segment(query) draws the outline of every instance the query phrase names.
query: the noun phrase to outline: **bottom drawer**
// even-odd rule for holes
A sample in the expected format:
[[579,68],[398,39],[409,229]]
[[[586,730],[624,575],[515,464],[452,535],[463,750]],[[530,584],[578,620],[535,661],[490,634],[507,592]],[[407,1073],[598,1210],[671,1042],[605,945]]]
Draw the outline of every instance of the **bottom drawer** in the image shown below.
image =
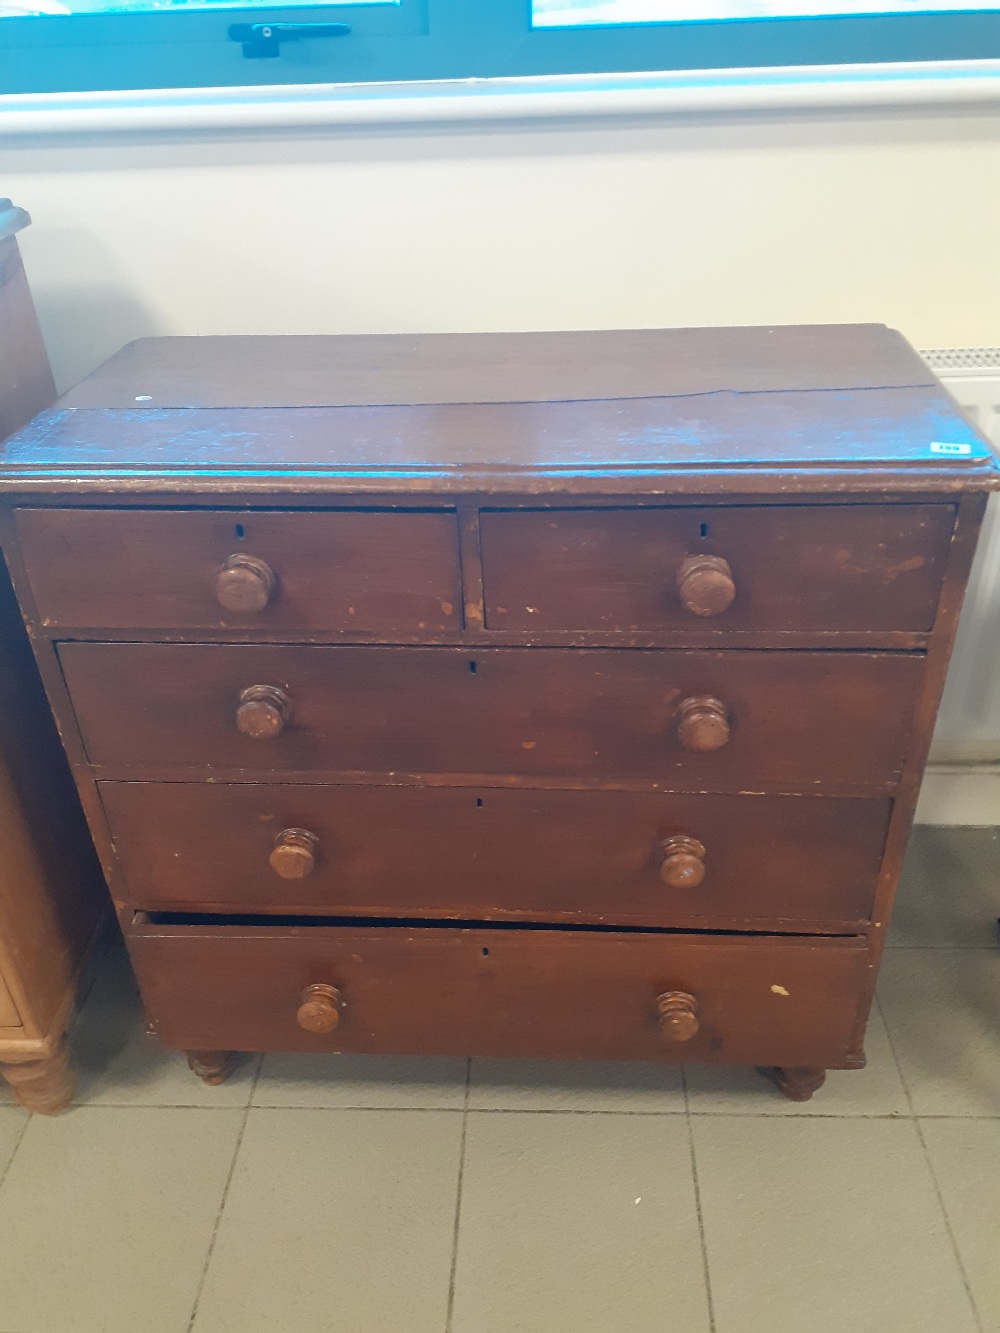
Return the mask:
[[855,938],[802,939],[584,930],[315,924],[176,924],[138,913],[129,931],[129,945],[149,1016],[165,1044],[185,1049],[401,1053],[726,1062],[794,1066],[852,1067],[861,1064],[859,1017],[866,971],[865,944]]

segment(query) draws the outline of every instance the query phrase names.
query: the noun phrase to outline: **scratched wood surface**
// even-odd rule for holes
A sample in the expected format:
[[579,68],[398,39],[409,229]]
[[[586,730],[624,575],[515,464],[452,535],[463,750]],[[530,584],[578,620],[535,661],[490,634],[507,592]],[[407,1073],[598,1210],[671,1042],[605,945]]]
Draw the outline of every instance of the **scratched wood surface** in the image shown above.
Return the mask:
[[450,494],[479,490],[596,493],[608,489],[628,494],[743,493],[810,490],[871,491],[875,488],[957,491],[991,482],[990,449],[899,334],[880,325],[549,334],[168,339],[135,343],[6,445],[0,488],[40,493],[71,483],[75,493],[235,492],[288,495],[304,488],[360,495],[406,486]]
[[[433,927],[215,926],[157,924],[139,914],[130,937],[149,1010],[162,1039],[170,1046],[203,1049],[425,1052],[429,1046],[441,1053],[572,1058],[760,1062],[770,1064],[852,1066],[861,1058],[852,1043],[854,996],[865,969],[865,948],[857,940],[793,940],[532,930],[468,930]],[[345,997],[342,1020],[327,1036],[303,1031],[295,1017],[303,989],[325,977],[337,977]],[[681,1043],[665,1040],[656,1023],[656,997],[669,990],[698,996],[699,1032]]]
[[621,631],[677,629],[699,623],[678,595],[678,574],[688,553],[708,552],[726,561],[736,590],[733,603],[710,618],[717,630],[835,630],[928,631],[932,626],[954,519],[953,507],[920,505],[815,507],[788,505],[769,512],[758,507],[612,510],[520,510],[483,513],[481,520],[486,626],[523,631],[599,629]]
[[[427,916],[491,920],[546,920],[673,927],[784,930],[824,927],[831,932],[863,931],[870,914],[891,804],[886,798],[755,797],[464,787],[104,782],[100,786],[132,905],[151,909],[328,913],[357,916]],[[704,879],[690,887],[670,887],[661,878],[661,847],[678,834],[696,838],[704,847]],[[276,843],[286,829],[306,829],[316,841],[313,866],[303,878],[282,879],[269,861]]]
[[[260,776],[309,771],[569,776],[594,781],[625,775],[660,780],[679,790],[722,790],[784,786],[792,790],[863,786],[880,791],[899,777],[922,681],[924,663],[919,655],[827,653],[619,652],[611,650],[487,649],[472,655],[453,648],[315,647],[66,643],[60,647],[60,662],[91,762],[126,773],[132,765],[194,772],[243,770]],[[732,737],[721,748],[705,754],[685,749],[678,730],[679,708],[685,698],[716,697],[728,711]],[[256,684],[281,688],[290,703],[287,723],[270,739],[253,739],[238,730],[236,713],[241,693]]]
[[459,403],[548,402],[716,393],[720,391],[833,390],[934,386],[936,378],[897,332],[879,325],[819,326],[504,333],[146,338],[130,343],[61,401],[67,407],[132,407],[138,398],[152,410],[171,407],[284,407]]
[[167,1043],[192,1049],[201,1076],[224,1078],[227,1049],[362,1050],[737,1060],[794,1067],[778,1086],[808,1096],[827,1067],[857,1067],[871,993],[983,505],[1000,478],[986,443],[900,336],[880,326],[380,338],[142,340],[11,440],[0,479],[11,569],[152,1018]]
[[[282,630],[434,634],[458,628],[462,622],[456,513],[374,512],[277,513],[35,509],[18,511],[16,523],[40,617],[46,625],[98,625],[111,628],[206,629],[253,627],[280,634]],[[233,553],[248,553],[266,562],[274,573],[275,587],[261,611],[229,611],[218,602],[217,577],[225,559]]]

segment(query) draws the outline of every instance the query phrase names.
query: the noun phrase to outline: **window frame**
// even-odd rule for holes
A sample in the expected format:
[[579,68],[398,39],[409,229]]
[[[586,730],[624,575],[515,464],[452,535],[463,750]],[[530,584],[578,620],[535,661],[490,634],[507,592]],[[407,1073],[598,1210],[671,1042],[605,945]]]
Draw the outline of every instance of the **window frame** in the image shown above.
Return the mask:
[[[317,84],[370,84],[565,75],[991,59],[1000,57],[1000,10],[648,23],[614,26],[530,27],[530,0],[404,0],[398,5],[317,4],[110,15],[39,16],[0,19],[0,94]],[[294,42],[283,46],[279,59],[246,60],[238,43],[226,39],[230,24],[265,23],[348,23],[350,36]]]

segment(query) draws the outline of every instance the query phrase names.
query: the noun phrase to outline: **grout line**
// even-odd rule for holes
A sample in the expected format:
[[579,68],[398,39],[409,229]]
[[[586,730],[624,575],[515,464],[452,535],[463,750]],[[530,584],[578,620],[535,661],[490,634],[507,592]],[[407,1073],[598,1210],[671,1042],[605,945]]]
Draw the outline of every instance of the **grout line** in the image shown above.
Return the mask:
[[468,1109],[471,1081],[472,1059],[468,1057],[467,1062],[460,1147],[460,1155],[457,1181],[455,1215],[446,1314],[445,1333],[451,1333],[456,1286],[457,1260],[465,1161],[468,1118]]
[[913,1118],[919,1122],[942,1120],[946,1121],[991,1122],[1000,1119],[1000,1112],[995,1114],[925,1113],[917,1113]]
[[884,1024],[891,1053],[910,1108],[913,1125],[918,1138],[950,1244],[978,1333],[984,1333],[984,1327],[952,1226],[935,1169],[923,1134],[919,1119],[916,1115],[911,1094],[905,1079],[888,1023],[880,1002],[876,994],[875,1001]]
[[[718,1118],[825,1120],[878,1120],[901,1121],[917,1118],[924,1120],[992,1121],[1000,1119],[1000,1114],[938,1113],[921,1113],[918,1117],[908,1112],[861,1113],[845,1112],[745,1110],[689,1110],[690,1117]],[[604,1108],[542,1107],[468,1107],[468,1115],[506,1115],[623,1116],[668,1118],[686,1114],[683,1110],[652,1110],[617,1107]],[[363,1111],[411,1114],[464,1114],[464,1108],[453,1106],[389,1106],[377,1104],[335,1104],[301,1105],[268,1102],[253,1103],[250,1109],[290,1111]],[[167,1110],[229,1112],[241,1110],[240,1106],[166,1103],[147,1104],[102,1102],[74,1104],[71,1109],[73,1114],[106,1110],[152,1111]],[[11,1102],[0,1109],[23,1109]]]
[[20,1133],[7,1161],[0,1174],[0,1188],[2,1188],[4,1182],[12,1166],[18,1151],[20,1147],[33,1114],[29,1112],[26,1117],[22,1125]]
[[279,1102],[254,1103],[253,1109],[265,1109],[287,1111],[314,1111],[318,1110],[327,1112],[350,1111],[395,1112],[422,1114],[432,1113],[463,1114],[465,1108],[452,1105],[400,1106],[372,1103],[342,1104],[287,1104]]
[[262,1057],[257,1064],[232,1158],[206,1254],[186,1332],[192,1333],[209,1268],[223,1214],[250,1113],[253,1108],[253,1096],[263,1063]]
[[693,1129],[690,1113],[686,1067],[682,1065],[680,1069],[685,1105],[685,1121],[689,1147],[694,1197],[701,1250],[709,1329],[709,1333],[716,1333],[716,1326],[713,1297],[711,1287],[708,1255],[701,1200],[701,1194],[696,1159]]
[[996,953],[996,944],[965,944],[949,943],[927,944],[890,944],[885,945],[886,952],[912,952],[919,951],[929,953],[942,953],[955,952],[964,953],[973,952]]

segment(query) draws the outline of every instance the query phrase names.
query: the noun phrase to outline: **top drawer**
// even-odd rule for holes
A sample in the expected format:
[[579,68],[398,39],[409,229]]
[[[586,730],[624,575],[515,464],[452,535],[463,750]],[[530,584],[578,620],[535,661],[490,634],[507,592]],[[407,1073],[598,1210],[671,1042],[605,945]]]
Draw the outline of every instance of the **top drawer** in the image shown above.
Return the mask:
[[785,506],[492,511],[482,513],[486,624],[497,630],[660,631],[690,628],[753,631],[928,631],[932,627],[954,520],[951,505],[885,505]]
[[255,629],[266,635],[277,631],[328,631],[363,636],[392,632],[433,633],[459,629],[462,623],[456,516],[454,511],[218,511],[22,509],[17,512],[16,523],[29,579],[42,624],[115,629]]

